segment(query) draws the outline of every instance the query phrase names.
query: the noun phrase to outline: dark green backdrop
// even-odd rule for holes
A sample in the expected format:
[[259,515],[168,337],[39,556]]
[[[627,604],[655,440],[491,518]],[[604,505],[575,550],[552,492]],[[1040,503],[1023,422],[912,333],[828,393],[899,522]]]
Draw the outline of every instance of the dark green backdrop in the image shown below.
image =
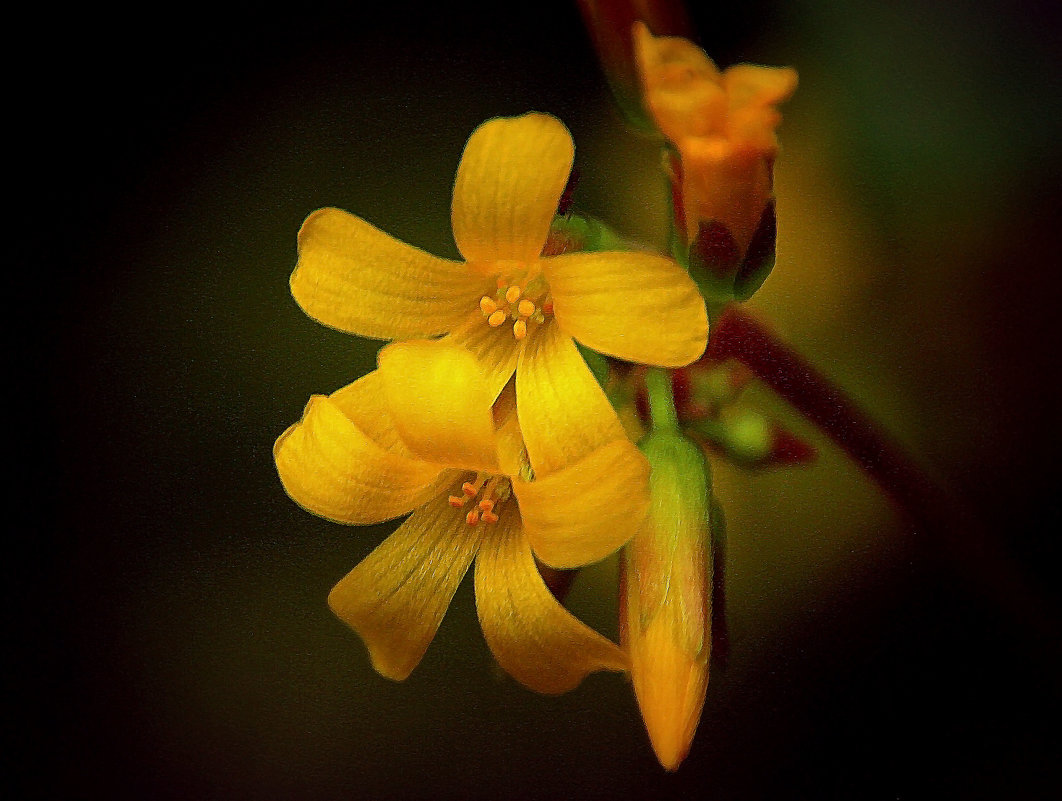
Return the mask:
[[[312,393],[331,391],[371,368],[376,346],[315,325],[286,292],[300,221],[319,205],[339,205],[432,252],[453,257],[448,198],[464,139],[482,119],[534,109],[558,114],[573,131],[582,178],[576,204],[643,239],[660,241],[664,211],[653,146],[626,133],[611,106],[574,6],[552,1],[524,10],[425,9],[407,2],[294,5],[276,12],[156,7],[134,14],[32,11],[32,23],[8,31],[28,52],[9,73],[15,225],[8,230],[16,409],[10,630],[19,647],[9,668],[16,797],[77,799],[596,798],[822,799],[1047,798],[1060,779],[1057,595],[1047,589],[1058,568],[1057,519],[1057,208],[1059,120],[1057,22],[1031,4],[810,2],[697,8],[706,47],[724,65],[741,59],[797,66],[802,81],[781,129],[779,266],[753,305],[939,470],[990,533],[987,547],[941,549],[905,527],[863,478],[820,438],[821,465],[791,474],[747,476],[717,464],[718,490],[730,514],[731,664],[713,675],[703,720],[689,759],[674,777],[657,767],[624,679],[600,674],[562,698],[538,698],[496,672],[477,628],[470,586],[464,585],[425,660],[404,685],[375,676],[359,640],[328,613],[326,591],[388,532],[388,526],[352,530],[309,517],[285,496],[273,471],[270,446]],[[612,564],[585,571],[571,599],[576,612],[606,632],[615,632]]]

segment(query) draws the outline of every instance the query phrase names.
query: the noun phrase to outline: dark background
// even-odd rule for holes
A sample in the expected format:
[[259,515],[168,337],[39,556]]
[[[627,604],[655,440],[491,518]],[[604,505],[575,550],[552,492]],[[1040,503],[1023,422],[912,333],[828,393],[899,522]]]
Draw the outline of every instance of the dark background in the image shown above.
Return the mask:
[[[348,529],[306,515],[285,496],[272,468],[271,445],[312,393],[332,391],[371,368],[376,347],[314,324],[286,292],[300,221],[317,206],[341,205],[428,251],[454,257],[448,214],[453,174],[467,135],[486,117],[549,110],[572,128],[582,177],[576,206],[650,242],[662,242],[664,207],[654,145],[628,133],[614,111],[574,6],[547,1],[526,10],[308,4],[279,11],[160,7],[135,13],[38,11],[13,30],[8,124],[15,224],[8,232],[14,388],[9,629],[17,647],[4,675],[13,704],[13,798],[840,798],[1055,798],[1060,778],[1057,487],[1059,24],[1035,4],[937,2],[917,4],[753,2],[695,13],[706,49],[722,65],[747,61],[797,66],[802,85],[785,110],[779,166],[779,265],[752,307],[860,400],[953,489],[977,524],[969,539],[942,544],[906,526],[846,460],[763,391],[753,397],[823,448],[815,469],[750,476],[716,463],[717,490],[730,516],[731,664],[713,674],[702,723],[687,762],[671,777],[657,766],[624,678],[599,674],[561,698],[535,696],[495,671],[478,628],[467,581],[421,666],[401,685],[375,676],[359,640],[327,611],[326,593],[390,528]],[[614,635],[614,564],[584,570],[570,601],[576,614]]]

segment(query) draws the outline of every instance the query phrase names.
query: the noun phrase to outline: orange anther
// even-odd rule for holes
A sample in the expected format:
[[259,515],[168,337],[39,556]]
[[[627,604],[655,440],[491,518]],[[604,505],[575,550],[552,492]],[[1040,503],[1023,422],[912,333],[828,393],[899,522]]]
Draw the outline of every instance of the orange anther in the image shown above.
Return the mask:
[[483,513],[491,512],[493,509],[496,502],[490,499],[485,499],[480,501],[478,507]]
[[543,312],[547,314],[554,314],[554,306],[552,300],[547,300],[542,307]]
[[485,523],[495,523],[499,520],[499,516],[489,511],[485,511],[482,516],[482,521]]
[[497,327],[503,324],[506,318],[506,313],[502,310],[498,309],[489,315],[488,320],[488,324],[492,327]]
[[505,298],[508,303],[513,304],[517,302],[521,295],[521,291],[520,287],[516,285],[512,285],[507,290],[505,294]]
[[470,482],[464,482],[462,485],[462,490],[467,496],[471,497],[477,495],[478,489],[475,485]]
[[513,332],[515,339],[520,340],[526,337],[527,331],[527,323],[521,319],[515,322],[513,326]]
[[476,525],[480,519],[480,513],[478,509],[474,509],[466,515],[466,523],[472,526]]
[[496,311],[498,307],[496,302],[492,299],[486,296],[483,296],[480,301],[480,308],[483,313],[489,315]]
[[459,508],[463,506],[466,500],[466,499],[458,496],[450,495],[448,498],[448,502],[452,507]]
[[526,298],[520,301],[518,307],[518,311],[521,316],[530,317],[535,311],[535,304]]

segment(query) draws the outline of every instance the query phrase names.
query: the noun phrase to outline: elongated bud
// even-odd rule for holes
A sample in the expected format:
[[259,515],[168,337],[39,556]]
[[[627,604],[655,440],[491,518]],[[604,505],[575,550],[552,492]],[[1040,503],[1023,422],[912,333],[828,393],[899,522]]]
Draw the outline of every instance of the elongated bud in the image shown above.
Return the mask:
[[705,702],[711,644],[712,562],[709,517],[710,476],[702,450],[675,431],[654,431],[640,444],[650,463],[650,508],[647,520],[624,551],[624,585],[621,590],[621,639],[631,658],[631,674],[639,707],[657,758],[665,769],[675,771],[688,752]]

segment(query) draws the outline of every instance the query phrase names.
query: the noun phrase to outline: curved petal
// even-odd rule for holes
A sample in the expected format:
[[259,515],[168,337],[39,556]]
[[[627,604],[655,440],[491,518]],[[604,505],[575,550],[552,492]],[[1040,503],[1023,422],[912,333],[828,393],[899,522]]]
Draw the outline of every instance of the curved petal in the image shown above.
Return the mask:
[[479,362],[481,374],[486,382],[491,395],[496,399],[516,370],[519,345],[508,325],[493,329],[483,319],[474,319],[454,329],[443,341],[457,345],[469,351]]
[[727,94],[728,105],[731,111],[751,105],[771,105],[787,101],[797,87],[798,79],[797,72],[791,68],[768,67],[749,64],[739,64],[727,68],[722,76],[722,84]]
[[354,524],[374,523],[404,514],[428,500],[436,491],[441,468],[380,445],[364,432],[329,397],[313,396],[307,405],[302,420],[285,431],[276,441],[273,452],[277,470],[286,491],[294,500],[310,512],[338,522]]
[[668,367],[682,366],[696,360],[703,352],[707,342],[708,322],[704,301],[692,279],[676,262],[659,256],[635,252],[569,253],[543,260],[543,270],[551,289],[557,322],[572,336],[591,349],[629,361]]
[[379,351],[378,360],[385,401],[399,435],[409,449],[423,459],[445,466],[498,473],[496,436],[491,409],[494,399],[480,372],[479,363],[468,351],[454,345],[438,341],[419,340],[392,344]]
[[467,525],[459,511],[450,507],[444,493],[414,514],[332,589],[328,599],[329,606],[340,619],[355,630],[366,643],[373,666],[381,675],[394,680],[404,680],[419,662],[436,632],[456,590],[476,554],[484,527]]
[[687,136],[704,136],[721,131],[725,121],[726,97],[720,83],[720,72],[703,50],[682,37],[655,37],[642,22],[633,27],[635,60],[641,81],[646,104],[661,132],[674,143]]
[[501,260],[532,261],[539,256],[572,167],[575,146],[564,124],[548,114],[532,113],[514,118],[497,118],[486,121],[475,130],[467,142],[457,173],[452,204],[452,221],[455,240],[460,251],[469,262],[479,264]]
[[475,589],[478,615],[487,643],[501,667],[516,679],[535,691],[554,694],[574,689],[588,673],[602,669],[622,671],[628,667],[627,659],[617,646],[575,618],[557,602],[544,583],[536,567],[529,544],[520,529],[516,512],[509,506],[503,511],[502,518],[483,539],[475,570]]
[[626,436],[614,410],[569,336],[555,324],[547,324],[529,337],[520,355],[516,379],[518,417],[531,465],[536,474],[543,477],[581,459],[600,447]]
[[518,499],[526,535],[536,556],[550,567],[572,568],[598,561],[620,548],[633,536],[644,519],[649,505],[649,464],[644,456],[629,440],[621,439],[608,444],[571,466],[531,482],[514,479],[513,488]]
[[395,239],[360,218],[338,209],[326,208],[314,212],[305,221],[298,235],[299,259],[290,281],[292,296],[308,315],[324,324],[357,335],[385,339],[438,335],[448,331],[474,311],[484,290],[481,280],[475,279],[461,263],[438,258]]
[[384,396],[384,378],[378,369],[369,373],[351,384],[332,393],[329,398],[363,432],[382,448],[410,458],[418,458],[408,449],[400,438],[388,411]]

